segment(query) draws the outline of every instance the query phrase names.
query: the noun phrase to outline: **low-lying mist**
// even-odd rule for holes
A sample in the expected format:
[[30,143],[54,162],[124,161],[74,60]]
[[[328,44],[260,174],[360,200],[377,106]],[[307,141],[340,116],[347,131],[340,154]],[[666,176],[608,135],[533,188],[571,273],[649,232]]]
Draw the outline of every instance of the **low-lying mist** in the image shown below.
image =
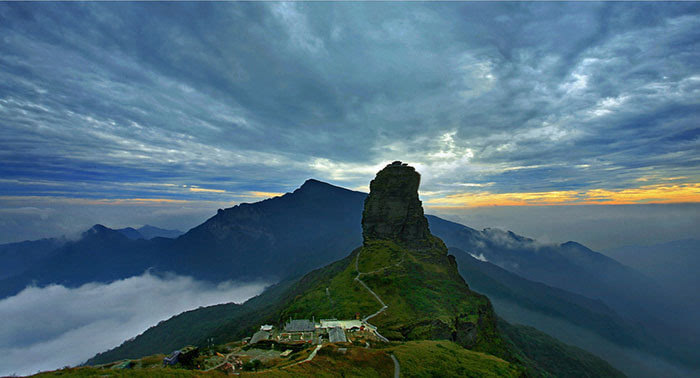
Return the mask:
[[584,349],[605,360],[619,370],[631,377],[649,378],[662,377],[695,377],[700,376],[700,371],[691,369],[643,351],[621,346],[611,342],[587,330],[572,324],[562,319],[548,316],[526,309],[508,301],[490,298],[498,316],[512,323],[532,326],[552,336],[565,343]]
[[609,205],[514,206],[501,206],[470,208],[450,208],[428,207],[425,212],[480,230],[484,228],[500,228],[547,243],[562,243],[568,241],[576,241],[598,252],[631,244],[654,244],[689,238],[700,238],[697,225],[700,221],[700,204],[694,203],[681,204]]
[[105,284],[90,283],[77,288],[67,288],[61,285],[52,285],[42,288],[30,286],[15,296],[0,300],[0,318],[3,322],[0,332],[0,376],[15,374],[23,375],[80,364],[97,353],[114,347],[161,321],[179,313],[202,306],[232,302],[240,303],[260,293],[270,283],[260,282],[227,282],[215,285],[195,280],[189,277],[171,275],[164,277],[155,276],[147,272],[142,275]]

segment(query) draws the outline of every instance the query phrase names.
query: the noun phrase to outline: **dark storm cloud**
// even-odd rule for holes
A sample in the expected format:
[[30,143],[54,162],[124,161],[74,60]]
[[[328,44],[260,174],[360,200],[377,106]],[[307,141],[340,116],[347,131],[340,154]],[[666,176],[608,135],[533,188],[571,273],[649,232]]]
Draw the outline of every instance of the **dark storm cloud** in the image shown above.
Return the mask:
[[632,187],[682,175],[689,182],[698,182],[698,122],[700,107],[700,21],[698,4],[666,3],[409,3],[163,3],[27,4],[8,3],[0,5],[0,157],[1,193],[115,198],[139,196],[202,199],[215,195],[186,190],[158,192],[151,184],[193,185],[225,191],[224,200],[241,200],[236,194],[254,190],[285,192],[311,176],[353,187],[365,185],[381,165],[400,157],[424,171],[424,191],[446,194],[469,190],[459,184],[487,184],[492,192]]

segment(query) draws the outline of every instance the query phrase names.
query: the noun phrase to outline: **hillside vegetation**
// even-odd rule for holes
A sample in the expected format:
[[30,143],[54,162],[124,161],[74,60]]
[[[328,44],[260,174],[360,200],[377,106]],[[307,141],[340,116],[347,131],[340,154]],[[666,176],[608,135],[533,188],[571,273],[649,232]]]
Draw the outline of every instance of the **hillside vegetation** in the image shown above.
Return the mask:
[[276,285],[241,306],[223,305],[189,312],[169,320],[115,349],[95,357],[89,363],[96,364],[123,358],[136,358],[150,348],[155,353],[165,353],[164,346],[188,340],[198,345],[213,337],[220,343],[236,340],[252,333],[261,323],[280,325],[287,319],[335,318],[342,319],[361,318],[365,325],[378,328],[373,347],[366,350],[351,349],[345,353],[334,354],[332,347],[311,361],[286,367],[284,372],[277,372],[274,364],[266,367],[264,374],[279,374],[324,376],[353,375],[381,375],[393,369],[380,369],[372,364],[390,364],[386,353],[393,353],[410,368],[403,375],[428,376],[554,376],[617,376],[622,375],[605,362],[579,349],[567,346],[533,329],[512,326],[497,318],[488,298],[471,290],[460,274],[454,256],[448,255],[446,244],[430,233],[417,192],[420,175],[411,167],[396,161],[381,171],[371,183],[362,222],[364,243],[345,258],[300,278]]

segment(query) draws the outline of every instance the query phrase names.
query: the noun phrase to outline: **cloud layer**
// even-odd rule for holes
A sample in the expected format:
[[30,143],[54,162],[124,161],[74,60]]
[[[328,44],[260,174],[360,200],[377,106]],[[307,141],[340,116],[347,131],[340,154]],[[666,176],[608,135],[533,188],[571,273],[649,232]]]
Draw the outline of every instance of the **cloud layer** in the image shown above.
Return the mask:
[[0,316],[3,320],[3,325],[0,329],[0,375],[21,374],[33,374],[40,370],[56,369],[68,365],[75,365],[83,362],[97,353],[114,347],[163,320],[187,310],[214,304],[233,302],[240,303],[262,291],[266,284],[261,282],[245,283],[226,282],[215,286],[180,276],[158,277],[146,273],[141,276],[121,280],[108,284],[87,284],[75,289],[70,289],[60,285],[52,285],[44,288],[30,287],[15,296],[0,301]]
[[[700,4],[688,3],[369,3],[3,3],[0,9],[0,195],[66,197],[97,200],[134,199],[235,202],[255,200],[260,193],[289,192],[310,176],[352,188],[363,188],[382,165],[399,158],[416,166],[423,174],[424,199],[464,198],[458,205],[469,206],[473,196],[566,193],[642,191],[632,202],[699,201],[700,163]],[[672,180],[683,188],[683,193],[643,192]]]
[[697,226],[700,222],[700,204],[655,204],[653,205],[604,205],[488,207],[464,209],[460,208],[427,208],[427,212],[477,229],[496,228],[507,230],[536,239],[540,242],[553,243],[562,243],[573,240],[582,243],[588,247],[600,252],[626,245],[649,245],[683,239],[700,237]]

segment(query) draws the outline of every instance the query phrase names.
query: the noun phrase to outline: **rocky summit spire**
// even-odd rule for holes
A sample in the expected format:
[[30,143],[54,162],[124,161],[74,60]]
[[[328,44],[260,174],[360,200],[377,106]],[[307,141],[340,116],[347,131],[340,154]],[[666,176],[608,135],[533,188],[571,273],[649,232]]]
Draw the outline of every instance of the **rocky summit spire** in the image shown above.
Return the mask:
[[389,239],[394,240],[409,247],[418,248],[425,246],[429,243],[430,233],[427,220],[424,215],[422,205],[418,195],[418,189],[420,182],[420,174],[411,166],[396,160],[377,173],[376,178],[370,182],[370,192],[365,201],[362,223],[364,240],[381,239]]

